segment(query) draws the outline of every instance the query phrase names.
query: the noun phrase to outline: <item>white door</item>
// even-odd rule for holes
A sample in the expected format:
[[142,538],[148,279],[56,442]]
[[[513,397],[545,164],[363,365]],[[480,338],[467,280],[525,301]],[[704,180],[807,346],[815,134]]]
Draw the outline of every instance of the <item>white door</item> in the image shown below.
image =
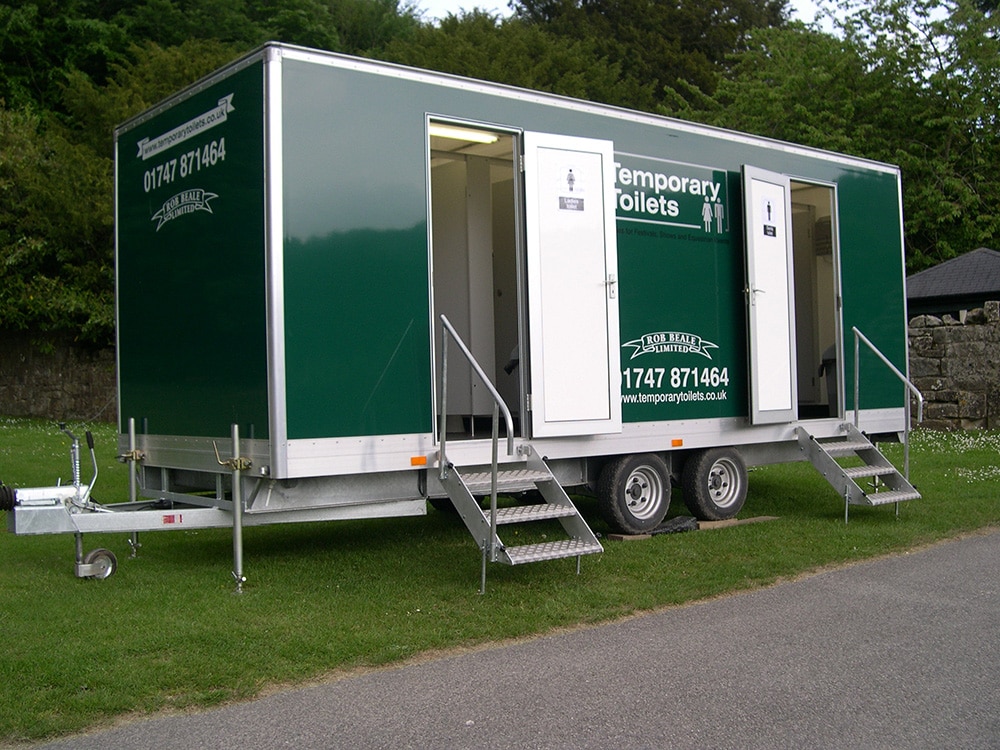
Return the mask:
[[527,237],[527,264],[531,425],[535,437],[613,433],[621,431],[621,399],[613,143],[606,141],[536,133],[524,133],[525,218]]
[[797,418],[797,409],[794,292],[790,184],[789,177],[744,165],[743,173],[749,343],[751,423],[756,424],[788,422]]

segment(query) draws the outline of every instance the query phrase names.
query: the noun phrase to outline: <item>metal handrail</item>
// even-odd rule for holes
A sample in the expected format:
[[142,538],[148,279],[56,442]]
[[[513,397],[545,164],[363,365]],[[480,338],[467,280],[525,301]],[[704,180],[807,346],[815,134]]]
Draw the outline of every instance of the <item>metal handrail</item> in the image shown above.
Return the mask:
[[[493,400],[491,479],[491,492],[490,515],[491,536],[489,548],[489,556],[492,561],[496,561],[497,547],[497,492],[498,470],[499,412],[503,412],[507,430],[507,456],[514,456],[514,432],[511,412],[494,386],[467,346],[445,315],[441,314],[440,318],[443,326],[442,345],[442,385],[440,427],[440,479],[446,479],[449,464],[446,457],[448,358],[448,345],[449,335],[454,339],[465,358],[486,387]],[[485,562],[487,551],[484,547],[483,587],[485,587]]]
[[[854,363],[854,409],[855,413],[854,424],[857,429],[859,425],[860,403],[860,343],[864,342],[869,349],[879,358],[904,385],[909,393],[916,397],[918,406],[917,423],[922,422],[924,398],[916,386],[856,327],[851,327],[855,340]],[[904,475],[909,481],[909,439],[911,415],[910,398],[906,395],[904,409],[905,420],[904,435]]]
[[446,440],[445,418],[447,413],[447,361],[448,335],[454,338],[464,356],[486,387],[493,400],[495,405],[503,414],[507,430],[507,455],[514,455],[514,438],[513,419],[509,409],[485,372],[446,316],[442,314],[440,317],[444,331],[442,347],[442,399],[440,436],[442,460],[443,465]]

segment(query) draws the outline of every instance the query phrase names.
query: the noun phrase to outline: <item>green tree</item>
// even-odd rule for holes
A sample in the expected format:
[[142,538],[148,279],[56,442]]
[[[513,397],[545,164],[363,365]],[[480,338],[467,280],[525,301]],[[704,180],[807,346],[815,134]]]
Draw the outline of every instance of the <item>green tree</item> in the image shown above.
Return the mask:
[[411,39],[421,25],[418,12],[414,6],[399,0],[337,0],[330,3],[330,14],[340,39],[341,45],[338,51],[359,55],[380,56],[385,48],[397,40],[403,41]]
[[712,94],[685,89],[671,100],[672,112],[699,121],[895,163],[902,168],[908,269],[914,271],[982,245],[995,243],[1000,232],[1000,123],[1000,53],[997,20],[979,11],[971,0],[959,0],[945,7],[939,0],[876,0],[872,3],[847,0],[836,16],[844,19],[836,37],[800,25],[754,32],[751,49],[737,58],[729,74],[722,76]]
[[48,127],[42,118],[26,110],[14,111],[0,108],[0,266],[3,270],[3,282],[0,286],[0,326],[44,333],[67,331],[83,342],[107,346],[113,338],[113,274],[110,248],[112,235],[111,174],[109,159],[96,158],[90,148],[68,142],[56,128]]
[[72,127],[71,139],[88,146],[99,156],[111,158],[114,128],[129,118],[147,109],[184,87],[234,59],[241,51],[239,46],[212,40],[191,39],[177,46],[163,47],[152,42],[130,48],[128,61],[114,66],[106,83],[100,86],[80,70],[68,71],[62,99],[63,108]]
[[331,8],[320,0],[283,0],[283,2],[265,2],[257,4],[256,15],[268,39],[287,41],[306,46],[330,50],[341,49],[340,37],[332,16]]
[[163,46],[176,46],[189,39],[211,39],[248,49],[270,40],[286,42],[324,49],[357,54],[375,52],[395,36],[408,34],[418,23],[416,11],[397,0],[263,0],[256,2],[241,0],[142,0],[133,6],[125,6],[114,17],[115,22],[128,32],[130,39],[156,42]]
[[112,133],[115,126],[268,39],[371,54],[398,36],[407,36],[420,24],[414,11],[397,0],[191,0],[35,0],[21,4],[0,3],[0,327],[30,330],[39,335],[64,331],[89,344],[108,345],[113,341]]
[[68,72],[64,107],[74,128],[70,129],[58,119],[33,113],[29,108],[10,110],[0,107],[0,261],[4,282],[0,288],[0,326],[43,333],[68,332],[85,344],[108,345],[113,341],[112,127],[233,58],[234,48],[215,41],[191,40],[166,50],[152,43],[132,50],[133,61],[114,66],[108,85],[99,88],[79,69]]
[[273,40],[356,54],[374,54],[396,37],[410,35],[420,22],[415,8],[398,0],[164,0],[31,0],[25,3],[0,2],[0,99],[13,108],[29,104],[43,110],[61,111],[61,92],[71,72],[82,73],[97,86],[104,86],[113,71],[131,60],[131,49],[152,42],[166,49],[193,40],[211,40],[244,52],[269,40]]
[[0,3],[0,99],[13,107],[31,105],[47,109],[57,108],[64,71],[76,68],[99,80],[107,73],[109,64],[118,59],[126,44],[125,36],[121,29],[102,19],[87,15],[86,5],[76,0],[37,0],[25,3]]
[[[682,2],[671,0],[512,0],[511,4],[519,18],[540,25],[548,32],[564,38],[589,40],[596,47],[598,56],[620,66],[623,76],[653,86],[656,91],[664,87],[674,87],[682,80],[704,91],[711,91],[719,71],[724,69],[731,55],[746,48],[749,33],[755,28],[779,25],[786,21],[787,0],[689,0]],[[646,107],[646,102],[636,102],[633,106]]]
[[479,10],[457,16],[449,15],[437,26],[423,25],[408,39],[397,39],[386,47],[383,57],[396,62],[486,80],[624,106],[633,106],[636,101],[651,101],[652,87],[622,76],[621,67],[599,56],[599,50],[593,40],[568,38],[550,34],[542,27],[516,18],[502,19]]
[[209,38],[228,43],[251,47],[263,40],[264,30],[256,19],[249,13],[245,0],[141,0],[135,3],[122,5],[109,20],[124,30],[133,43],[154,42],[163,46],[174,46],[192,38],[203,39]]

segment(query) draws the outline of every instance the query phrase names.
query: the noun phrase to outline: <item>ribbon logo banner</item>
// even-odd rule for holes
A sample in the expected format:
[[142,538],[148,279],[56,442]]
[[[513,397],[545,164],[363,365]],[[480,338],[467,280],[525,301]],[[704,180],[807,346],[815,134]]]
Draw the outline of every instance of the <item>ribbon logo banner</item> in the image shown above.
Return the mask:
[[178,217],[200,211],[205,211],[213,214],[209,201],[219,196],[201,189],[189,189],[181,192],[169,198],[157,212],[150,219],[158,222],[155,231],[159,231],[164,224]]
[[622,348],[631,346],[634,350],[630,359],[634,359],[641,355],[657,353],[694,353],[712,359],[709,349],[719,349],[718,345],[703,339],[698,335],[680,332],[657,332],[645,334],[640,338],[622,344]]
[[217,125],[225,123],[229,113],[236,111],[232,105],[233,93],[218,100],[218,106],[155,138],[144,138],[138,142],[138,157],[144,161]]

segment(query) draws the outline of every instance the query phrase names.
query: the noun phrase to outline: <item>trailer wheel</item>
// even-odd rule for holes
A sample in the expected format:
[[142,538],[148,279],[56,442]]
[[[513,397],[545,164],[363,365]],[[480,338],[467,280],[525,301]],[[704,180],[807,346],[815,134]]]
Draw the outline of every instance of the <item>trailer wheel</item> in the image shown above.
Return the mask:
[[670,484],[669,473],[665,462],[660,456],[653,454],[633,454],[615,458],[603,468],[599,477],[597,494],[599,511],[604,519],[611,527],[627,534],[638,534],[647,532],[659,526],[667,512],[670,500]]
[[86,577],[92,579],[102,580],[108,578],[116,572],[117,568],[117,561],[116,557],[110,550],[99,548],[88,552],[83,559],[84,564],[98,566],[98,572]]
[[12,511],[15,503],[15,493],[13,488],[5,485],[0,480],[0,511]]
[[736,516],[746,501],[747,487],[747,471],[745,463],[737,451],[730,448],[718,448],[695,452],[686,460],[682,474],[683,499],[689,510],[700,520],[724,520]]

